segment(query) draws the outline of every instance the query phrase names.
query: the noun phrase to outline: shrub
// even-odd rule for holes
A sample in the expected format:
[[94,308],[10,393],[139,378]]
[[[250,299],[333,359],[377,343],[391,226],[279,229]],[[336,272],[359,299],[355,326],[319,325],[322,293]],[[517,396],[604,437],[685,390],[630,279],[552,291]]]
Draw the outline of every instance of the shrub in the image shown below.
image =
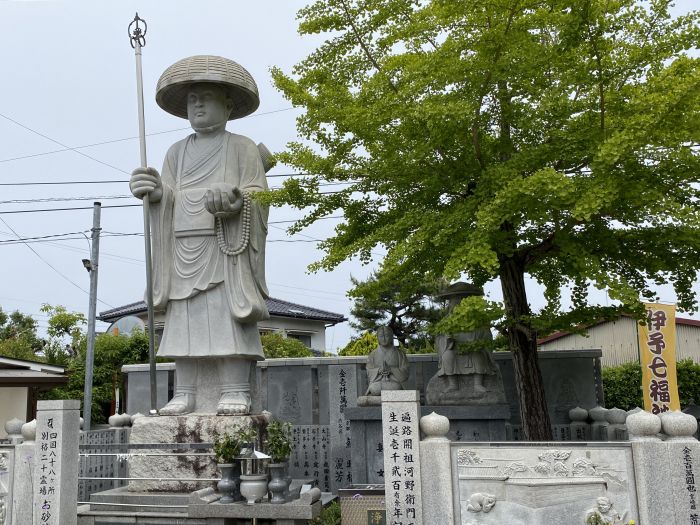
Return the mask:
[[299,340],[292,338],[286,338],[277,333],[269,333],[261,336],[261,341],[266,358],[289,358],[312,357],[314,354]]
[[338,352],[338,355],[343,356],[358,356],[367,355],[379,346],[378,340],[376,334],[367,330],[361,336],[353,338],[349,341],[347,345]]
[[[639,362],[634,361],[614,367],[607,367],[602,370],[603,386],[604,394],[607,407],[615,407],[628,410],[638,406],[642,408],[643,402],[641,388],[641,381],[642,375]],[[681,407],[685,407],[691,403],[700,401],[700,366],[688,358],[677,362],[677,374],[679,394]]]

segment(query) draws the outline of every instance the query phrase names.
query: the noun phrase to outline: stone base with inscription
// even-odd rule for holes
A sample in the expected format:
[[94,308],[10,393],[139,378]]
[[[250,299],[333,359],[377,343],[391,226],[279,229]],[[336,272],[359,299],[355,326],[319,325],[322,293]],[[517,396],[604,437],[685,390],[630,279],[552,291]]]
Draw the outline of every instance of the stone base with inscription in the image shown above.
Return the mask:
[[[217,416],[209,414],[191,414],[183,416],[168,416],[144,417],[136,419],[130,435],[130,444],[172,444],[174,448],[137,449],[133,451],[156,454],[152,456],[132,456],[129,461],[129,492],[190,492],[215,485],[214,481],[196,481],[200,479],[210,480],[219,477],[214,456],[167,456],[172,453],[206,453],[210,450],[193,449],[182,447],[178,448],[177,444],[213,443],[215,436],[253,426],[260,432],[268,423],[267,417],[262,415],[240,416]],[[177,477],[178,481],[166,481]]]
[[[344,415],[350,422],[353,465],[353,482],[358,484],[373,483],[384,483],[383,470],[384,472],[382,436],[381,407],[368,406],[347,408]],[[450,430],[446,437],[453,441],[506,441],[506,424],[510,417],[510,407],[506,404],[495,404],[490,406],[421,406],[421,416],[435,412],[450,419]]]

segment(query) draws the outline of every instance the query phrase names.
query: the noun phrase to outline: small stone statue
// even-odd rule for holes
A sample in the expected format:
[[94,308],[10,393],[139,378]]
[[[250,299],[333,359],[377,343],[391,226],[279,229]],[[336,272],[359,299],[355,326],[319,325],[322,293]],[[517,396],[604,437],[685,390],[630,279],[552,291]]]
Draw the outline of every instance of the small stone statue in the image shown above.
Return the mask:
[[[488,326],[474,331],[439,335],[435,337],[435,345],[438,356],[438,372],[427,385],[426,398],[428,404],[438,405],[472,403],[505,403],[505,397],[500,372],[488,348],[492,336]],[[448,299],[448,313],[452,311],[465,297],[483,295],[481,288],[467,283],[457,282],[439,294],[438,298]],[[469,344],[473,347],[476,342],[477,348],[460,354],[457,350],[460,344]],[[484,348],[478,348],[479,341],[484,341]]]
[[268,210],[250,197],[256,192],[268,189],[261,152],[251,139],[225,131],[227,121],[247,116],[257,109],[259,102],[257,87],[249,72],[235,62],[218,56],[194,56],[176,62],[161,75],[156,90],[156,102],[166,112],[189,120],[194,133],[173,145],[167,153],[161,174],[151,167],[134,169],[130,182],[131,193],[139,199],[149,195],[152,235],[154,310],[165,311],[165,328],[157,355],[175,359],[177,385],[173,399],[159,412],[163,415],[180,415],[194,412],[196,405],[198,365],[208,360],[207,369],[217,369],[219,377],[218,415],[243,415],[249,413],[251,401],[249,378],[253,363],[264,358],[256,322],[269,317],[265,300],[268,296],[265,280],[265,246]]
[[393,332],[389,326],[381,326],[376,330],[379,346],[368,355],[366,368],[369,385],[366,394],[358,399],[358,406],[380,404],[381,390],[403,390],[403,383],[407,380],[409,373],[409,363],[404,353],[393,344]]
[[597,506],[587,512],[584,524],[587,525],[624,525],[624,517],[621,517],[617,511],[613,508],[613,504],[608,497],[603,496],[596,499]]
[[480,512],[489,513],[496,504],[496,497],[490,494],[477,492],[471,495],[468,501],[467,510],[475,513]]

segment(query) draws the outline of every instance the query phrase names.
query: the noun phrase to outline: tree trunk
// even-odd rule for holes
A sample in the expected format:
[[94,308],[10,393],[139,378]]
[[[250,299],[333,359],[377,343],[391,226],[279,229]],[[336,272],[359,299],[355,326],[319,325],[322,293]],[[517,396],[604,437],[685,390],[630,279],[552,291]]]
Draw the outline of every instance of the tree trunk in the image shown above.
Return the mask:
[[542,377],[538,362],[536,334],[532,329],[529,319],[531,314],[525,289],[524,274],[524,264],[513,257],[500,259],[500,277],[508,324],[507,331],[510,349],[513,355],[513,363],[516,391],[519,399],[520,415],[525,438],[531,441],[549,441],[553,438]]

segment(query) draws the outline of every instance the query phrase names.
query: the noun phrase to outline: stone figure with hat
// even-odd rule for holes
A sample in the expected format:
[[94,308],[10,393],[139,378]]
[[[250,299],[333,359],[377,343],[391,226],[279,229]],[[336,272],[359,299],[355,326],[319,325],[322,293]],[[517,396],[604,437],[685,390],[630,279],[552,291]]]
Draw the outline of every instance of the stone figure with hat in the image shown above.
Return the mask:
[[[428,383],[426,390],[426,402],[435,405],[505,403],[505,395],[500,371],[492,356],[489,346],[492,339],[490,328],[486,326],[472,331],[452,334],[438,334],[435,339],[435,345],[438,356],[438,371]],[[483,295],[483,289],[469,283],[459,282],[446,287],[436,298],[448,300],[448,314],[466,297]],[[460,352],[460,347],[469,346],[464,352]]]
[[408,379],[409,371],[409,365],[407,357],[401,349],[394,345],[393,340],[394,335],[392,329],[388,326],[379,326],[376,331],[379,345],[368,355],[366,368],[368,381],[368,388],[364,396],[358,397],[358,405],[362,406],[375,405],[381,405],[381,390],[402,390],[404,382]]
[[251,139],[226,131],[226,122],[252,114],[259,105],[258,89],[251,75],[234,61],[219,56],[194,56],[178,61],[164,71],[157,84],[156,101],[161,108],[174,115],[189,120],[194,132],[171,146],[165,158],[162,172],[150,167],[134,169],[130,182],[131,193],[140,199],[149,194],[153,258],[153,302],[155,311],[165,311],[165,325],[157,356],[174,359],[176,368],[176,388],[173,399],[159,412],[163,415],[181,415],[195,411],[199,365],[206,362],[210,369],[218,370],[218,401],[215,412],[221,415],[241,415],[250,413],[250,377],[255,361],[264,359],[257,322],[269,317],[265,300],[268,296],[265,278],[265,250],[268,210],[253,200],[253,193],[267,189],[264,162],[258,147]]

